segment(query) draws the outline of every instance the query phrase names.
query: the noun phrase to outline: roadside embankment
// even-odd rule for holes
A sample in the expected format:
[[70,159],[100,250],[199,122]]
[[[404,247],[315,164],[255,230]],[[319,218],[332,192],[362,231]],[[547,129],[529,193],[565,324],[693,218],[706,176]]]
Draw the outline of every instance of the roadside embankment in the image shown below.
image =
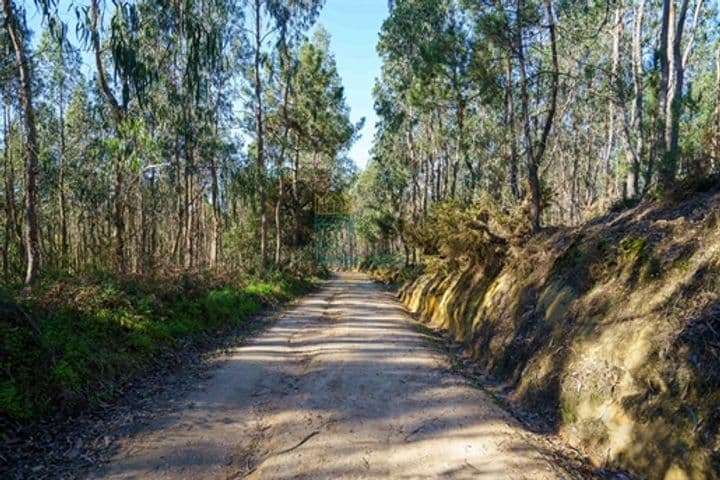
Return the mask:
[[716,479],[720,470],[720,194],[704,193],[674,205],[652,202],[601,218],[580,227],[544,233],[518,246],[508,245],[503,254],[467,262],[456,269],[436,269],[406,283],[399,291],[404,304],[430,327],[443,330],[462,346],[486,377],[507,387],[509,401],[546,416],[561,436],[587,454],[597,464],[626,469],[643,479]]

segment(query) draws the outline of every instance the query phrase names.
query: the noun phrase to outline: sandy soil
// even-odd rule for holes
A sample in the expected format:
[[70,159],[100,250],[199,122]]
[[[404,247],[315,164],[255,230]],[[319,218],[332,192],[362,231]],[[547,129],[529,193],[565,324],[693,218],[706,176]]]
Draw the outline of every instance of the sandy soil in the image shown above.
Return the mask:
[[414,329],[410,319],[392,297],[363,276],[346,274],[327,282],[326,286],[284,313],[270,329],[222,360],[212,375],[185,398],[181,411],[158,418],[131,437],[121,440],[118,453],[107,466],[90,478],[121,479],[299,478],[316,479],[359,478],[367,479],[454,478],[551,479],[565,476],[527,432],[484,393],[449,371],[448,360]]

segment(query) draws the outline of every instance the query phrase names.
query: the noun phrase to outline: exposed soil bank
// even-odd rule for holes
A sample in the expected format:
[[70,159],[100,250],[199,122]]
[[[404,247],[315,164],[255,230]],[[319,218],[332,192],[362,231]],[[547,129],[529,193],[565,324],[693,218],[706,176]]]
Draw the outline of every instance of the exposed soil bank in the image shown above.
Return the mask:
[[522,246],[509,248],[505,257],[488,259],[454,272],[428,273],[405,285],[399,293],[406,306],[431,327],[445,330],[466,349],[485,374],[508,385],[511,400],[551,418],[560,436],[589,455],[596,464],[629,470],[643,479],[717,479],[720,466],[720,193],[699,195],[676,206],[649,204],[604,217],[579,228],[548,233]]

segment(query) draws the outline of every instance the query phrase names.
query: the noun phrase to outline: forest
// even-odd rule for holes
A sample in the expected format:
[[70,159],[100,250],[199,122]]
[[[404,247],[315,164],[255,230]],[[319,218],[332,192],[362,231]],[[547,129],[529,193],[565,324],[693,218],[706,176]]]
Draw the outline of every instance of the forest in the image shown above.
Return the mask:
[[[368,84],[376,117],[368,163],[360,166],[350,154],[367,122],[352,113],[329,31],[317,22],[326,0],[1,0],[0,91],[2,98],[2,136],[0,142],[0,441],[0,457],[19,478],[76,478],[65,452],[47,461],[59,476],[38,477],[31,468],[40,447],[28,440],[22,454],[11,450],[53,417],[58,439],[74,428],[71,417],[117,404],[140,378],[185,368],[208,351],[265,331],[257,315],[327,293],[323,306],[301,314],[323,325],[343,317],[361,323],[378,318],[359,314],[365,275],[390,286],[423,329],[436,331],[471,363],[517,418],[543,418],[526,429],[555,436],[582,453],[582,473],[561,478],[604,478],[604,468],[639,478],[718,478],[720,467],[720,192],[720,3],[709,0],[379,0],[386,14],[375,36],[353,40],[374,45],[381,66],[374,84]],[[247,456],[245,464],[231,479],[256,472]],[[293,335],[326,329],[310,322]],[[339,203],[323,211],[328,198]]]
[[[307,279],[321,273],[311,254],[312,203],[315,193],[348,188],[356,169],[346,154],[363,122],[352,124],[327,32],[320,27],[310,31],[323,2],[234,1],[22,2],[3,0],[0,69],[3,111],[1,212],[2,232],[2,381],[0,385],[0,410],[11,418],[32,418],[54,409],[53,401],[61,396],[68,411],[111,394],[121,378],[146,366],[158,351],[172,348],[177,338],[204,333],[230,322],[237,314],[293,297],[307,287]],[[29,29],[33,17],[40,31]]]
[[[399,251],[425,241],[417,228],[438,203],[453,202],[460,207],[481,203],[518,220],[518,227],[533,234],[545,227],[578,225],[612,209],[635,204],[641,198],[661,198],[676,190],[715,181],[720,155],[720,51],[717,2],[694,1],[547,1],[441,2],[417,0],[397,2],[379,35],[378,50],[384,64],[374,92],[379,119],[372,161],[362,173],[356,186],[361,229],[376,249]],[[407,252],[416,260],[416,249]]]
[[[352,167],[343,155],[355,135],[326,35],[319,29],[310,39],[304,35],[318,13],[319,2],[288,3],[260,1],[244,6],[229,2],[93,2],[71,6],[81,45],[71,44],[68,21],[63,22],[55,2],[39,2],[46,25],[33,52],[23,10],[32,6],[4,1],[3,60],[3,272],[6,283],[21,280],[31,285],[49,275],[78,275],[97,270],[141,274],[159,270],[213,268],[231,265],[260,272],[273,265],[306,260],[308,202],[314,192],[344,188],[351,178]],[[82,69],[81,49],[93,56],[92,72]]]

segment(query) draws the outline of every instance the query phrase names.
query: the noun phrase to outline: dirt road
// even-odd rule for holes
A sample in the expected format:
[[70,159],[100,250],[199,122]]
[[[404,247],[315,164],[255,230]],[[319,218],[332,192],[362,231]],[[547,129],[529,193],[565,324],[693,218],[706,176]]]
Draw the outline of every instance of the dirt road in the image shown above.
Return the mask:
[[267,331],[222,360],[212,377],[186,398],[183,411],[157,419],[142,432],[122,441],[118,454],[104,470],[96,473],[93,478],[121,479],[290,478],[325,479],[350,478],[376,479],[407,478],[541,479],[562,477],[518,424],[481,391],[468,385],[463,379],[448,372],[448,361],[413,329],[411,321],[392,297],[361,275],[341,275],[288,311]]

